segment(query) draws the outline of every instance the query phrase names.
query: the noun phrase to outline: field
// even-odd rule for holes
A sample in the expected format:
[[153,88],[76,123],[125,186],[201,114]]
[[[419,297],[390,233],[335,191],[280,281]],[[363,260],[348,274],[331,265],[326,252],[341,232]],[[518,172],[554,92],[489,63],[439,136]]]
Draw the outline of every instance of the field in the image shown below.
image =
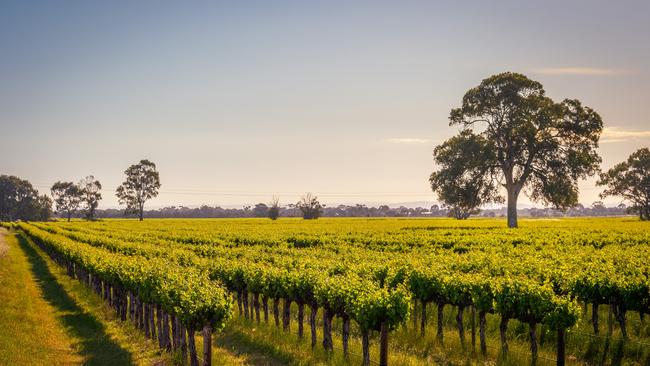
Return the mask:
[[434,363],[467,364],[564,364],[650,364],[650,324],[644,317],[650,310],[650,228],[647,223],[629,219],[603,219],[522,220],[519,229],[506,229],[504,220],[394,219],[283,219],[276,221],[258,219],[172,220],[24,223],[7,225],[19,230],[115,309],[120,320],[130,322],[170,354],[172,362],[190,361],[223,364],[233,361],[252,364],[394,364],[421,365]]

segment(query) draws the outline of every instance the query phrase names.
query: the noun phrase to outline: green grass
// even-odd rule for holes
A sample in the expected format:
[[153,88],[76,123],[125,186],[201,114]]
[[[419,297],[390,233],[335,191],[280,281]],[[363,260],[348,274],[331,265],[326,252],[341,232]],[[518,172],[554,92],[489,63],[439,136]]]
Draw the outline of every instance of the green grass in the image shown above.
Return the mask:
[[57,319],[57,309],[41,296],[41,291],[39,285],[31,273],[31,266],[28,256],[24,253],[14,235],[7,235],[0,238],[0,247],[4,247],[6,251],[0,259],[0,364],[5,365],[52,364],[70,364],[79,363],[84,359],[74,351],[74,341],[66,335],[65,331]]
[[0,260],[0,365],[69,365],[74,364],[97,365],[149,365],[164,362],[170,357],[159,353],[154,345],[148,341],[131,325],[115,319],[114,313],[103,303],[101,299],[80,283],[67,277],[64,270],[56,265],[35,245],[21,236],[11,234],[4,238],[10,250]]

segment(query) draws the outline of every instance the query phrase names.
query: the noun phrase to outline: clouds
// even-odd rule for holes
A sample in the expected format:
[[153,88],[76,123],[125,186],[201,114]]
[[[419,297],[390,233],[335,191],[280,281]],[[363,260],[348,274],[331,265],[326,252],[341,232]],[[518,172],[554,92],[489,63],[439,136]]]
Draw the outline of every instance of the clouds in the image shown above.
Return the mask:
[[429,139],[419,138],[391,138],[387,140],[388,142],[393,144],[412,145],[419,145],[428,144],[432,142],[434,140]]
[[608,76],[627,75],[634,74],[633,70],[619,69],[600,68],[590,67],[556,67],[554,68],[545,68],[533,69],[532,72],[537,74],[546,75],[561,75],[592,76]]
[[601,136],[600,143],[608,143],[623,142],[637,139],[650,138],[650,130],[630,130],[619,127],[604,127]]

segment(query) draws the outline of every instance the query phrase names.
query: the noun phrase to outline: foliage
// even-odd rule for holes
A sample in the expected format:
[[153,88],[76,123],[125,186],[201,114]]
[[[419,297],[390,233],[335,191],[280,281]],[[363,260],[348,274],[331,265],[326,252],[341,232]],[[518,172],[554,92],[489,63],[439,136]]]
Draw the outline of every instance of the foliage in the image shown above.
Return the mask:
[[517,227],[516,204],[520,192],[526,188],[531,199],[563,209],[574,206],[577,202],[577,180],[594,174],[601,160],[596,152],[603,122],[596,112],[584,106],[577,100],[566,99],[559,103],[546,96],[542,85],[521,74],[507,72],[484,79],[479,86],[472,88],[464,95],[461,107],[453,109],[450,114],[450,125],[461,125],[464,129],[460,135],[442,145],[441,151],[457,145],[470,145],[480,152],[483,165],[479,169],[467,155],[453,163],[458,171],[450,176],[468,176],[464,182],[469,184],[482,180],[484,186],[474,187],[474,197],[483,197],[485,188],[493,191],[486,197],[498,197],[498,186],[503,186],[507,192],[509,227]]
[[317,219],[322,215],[324,205],[321,205],[318,200],[317,196],[307,193],[295,204],[295,207],[299,209],[302,213],[304,219]]
[[26,180],[23,180],[15,176],[0,175],[0,221],[7,221],[21,220],[28,221],[44,221],[49,219],[52,213],[52,202],[50,198],[45,195],[39,195],[38,191]]
[[481,136],[474,134],[469,130],[464,130],[458,135],[446,141],[434,149],[434,162],[440,166],[439,170],[431,174],[430,181],[432,189],[443,203],[449,207],[449,215],[458,219],[466,219],[472,214],[479,213],[478,208],[487,202],[502,202],[502,198],[498,195],[494,180],[485,180],[485,175],[489,173],[489,167],[484,162],[494,160],[494,152],[486,147],[489,143]]
[[59,213],[63,213],[67,216],[67,220],[70,221],[72,214],[78,209],[82,202],[83,198],[83,193],[80,187],[72,182],[68,182],[56,181],[51,188],[51,194],[56,205],[56,209]]
[[157,196],[160,185],[160,181],[159,174],[154,163],[147,160],[142,160],[138,163],[131,166],[125,171],[126,179],[117,189],[116,194],[119,200],[120,204],[126,204],[126,212],[137,213],[141,222],[143,219],[144,205],[146,201]]
[[639,215],[641,220],[650,220],[650,149],[646,148],[642,148],[630,155],[627,161],[619,163],[606,172],[601,173],[598,185],[607,187],[601,195],[601,199],[608,196],[620,196],[632,203],[631,210]]
[[187,220],[150,220],[144,225],[128,220],[107,220],[100,222],[63,222],[20,224],[21,228],[35,239],[91,272],[136,293],[145,301],[158,303],[188,324],[198,325],[207,321],[219,326],[229,317],[232,293],[260,295],[264,298],[283,299],[324,308],[339,317],[350,317],[364,331],[378,330],[383,323],[393,330],[409,318],[414,301],[462,307],[474,306],[478,311],[531,324],[544,324],[553,329],[563,330],[574,326],[582,314],[578,301],[594,304],[611,304],[627,311],[650,312],[650,265],[646,260],[650,255],[650,233],[643,222],[618,219],[525,220],[520,229],[513,232],[494,220],[323,219],[318,221],[238,219],[231,220]]
[[266,204],[262,203],[257,203],[253,209],[253,217],[267,217],[269,214],[269,208]]
[[94,176],[90,175],[81,180],[78,185],[80,187],[82,196],[82,202],[84,206],[85,215],[88,220],[93,220],[95,217],[95,212],[99,204],[99,202],[102,198],[100,191],[102,187],[100,182],[94,178]]

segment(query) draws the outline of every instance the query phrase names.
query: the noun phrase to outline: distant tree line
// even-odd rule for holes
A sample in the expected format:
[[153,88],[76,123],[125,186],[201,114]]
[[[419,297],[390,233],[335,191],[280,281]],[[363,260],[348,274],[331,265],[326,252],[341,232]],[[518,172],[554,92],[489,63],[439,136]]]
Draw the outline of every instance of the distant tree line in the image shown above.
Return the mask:
[[[203,205],[199,207],[172,206],[156,209],[145,210],[143,214],[145,219],[150,218],[267,218],[271,209],[270,205],[266,203],[257,204],[240,208],[225,208],[218,206]],[[378,218],[387,217],[402,218],[425,217],[455,217],[452,211],[440,205],[434,205],[428,208],[424,207],[390,207],[386,205],[372,207],[360,204],[354,205],[340,205],[324,208],[320,217],[359,217]],[[623,204],[608,208],[598,201],[590,206],[584,206],[580,204],[573,208],[563,211],[552,208],[523,208],[518,210],[518,215],[524,217],[582,217],[605,216],[622,216],[630,214],[629,208]],[[298,218],[303,217],[303,213],[295,207],[278,206],[279,217],[290,218]],[[97,218],[124,218],[124,209],[101,209],[96,212]],[[507,209],[504,207],[492,209],[484,209],[474,215],[478,217],[506,217]],[[83,218],[81,212],[72,217]]]

